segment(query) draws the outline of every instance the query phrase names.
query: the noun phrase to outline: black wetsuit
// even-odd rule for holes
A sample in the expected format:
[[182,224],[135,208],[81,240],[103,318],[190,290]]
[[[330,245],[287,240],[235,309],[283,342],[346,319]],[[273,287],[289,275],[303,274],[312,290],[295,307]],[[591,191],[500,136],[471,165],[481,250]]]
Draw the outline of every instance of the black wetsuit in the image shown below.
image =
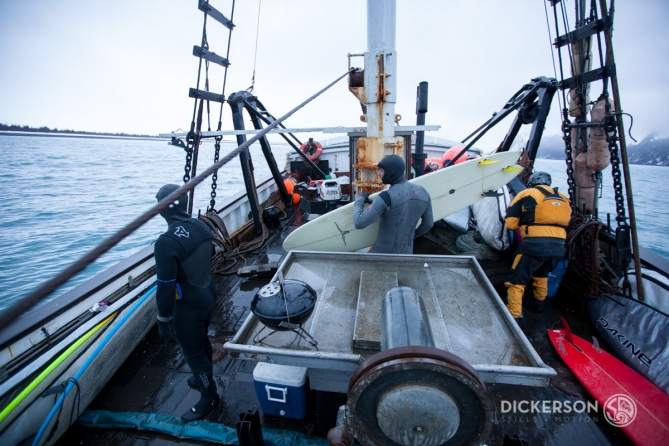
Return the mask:
[[[405,161],[397,155],[391,155],[384,158],[377,166],[384,169],[383,183],[391,185],[389,189],[381,193],[366,210],[363,206],[368,194],[359,194],[355,201],[354,222],[356,229],[363,229],[379,219],[379,230],[377,238],[369,252],[374,253],[392,253],[413,254],[413,239],[423,235],[433,227],[433,219],[430,195],[423,187],[408,182],[404,176],[405,168]],[[419,218],[422,224],[416,228]]]
[[[154,249],[158,282],[157,298],[158,321],[168,321],[173,317],[175,332],[187,363],[196,379],[202,379],[201,374],[212,375],[212,347],[207,334],[210,321],[210,315],[216,296],[215,287],[210,274],[210,265],[212,253],[212,232],[202,221],[190,217],[186,211],[187,198],[183,197],[179,203],[161,213],[168,223],[168,230],[157,239]],[[173,191],[179,186],[169,185],[162,187],[157,196],[159,201]]]

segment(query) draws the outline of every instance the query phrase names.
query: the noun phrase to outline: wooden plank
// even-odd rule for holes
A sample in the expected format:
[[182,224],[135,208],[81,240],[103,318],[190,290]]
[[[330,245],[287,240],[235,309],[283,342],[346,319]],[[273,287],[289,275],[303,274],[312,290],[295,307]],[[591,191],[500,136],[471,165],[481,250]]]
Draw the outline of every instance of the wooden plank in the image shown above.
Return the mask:
[[223,103],[225,102],[225,96],[215,93],[191,88],[189,90],[189,97],[201,99]]
[[215,63],[224,67],[228,67],[230,64],[229,60],[210,51],[199,46],[195,45],[193,48],[193,55],[197,57],[201,57],[206,60]]
[[219,11],[213,7],[205,0],[200,0],[198,5],[198,9],[202,11],[207,13],[210,17],[216,20],[227,28],[231,30],[236,26]]

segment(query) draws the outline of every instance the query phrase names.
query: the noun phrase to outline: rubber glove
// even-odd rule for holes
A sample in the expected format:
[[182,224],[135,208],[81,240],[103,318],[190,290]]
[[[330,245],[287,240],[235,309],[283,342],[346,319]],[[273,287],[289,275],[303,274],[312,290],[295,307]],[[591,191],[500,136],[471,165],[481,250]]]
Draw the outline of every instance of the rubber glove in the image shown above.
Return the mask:
[[176,343],[176,339],[173,330],[173,325],[171,321],[167,322],[158,321],[158,326],[159,334],[162,340],[167,343]]

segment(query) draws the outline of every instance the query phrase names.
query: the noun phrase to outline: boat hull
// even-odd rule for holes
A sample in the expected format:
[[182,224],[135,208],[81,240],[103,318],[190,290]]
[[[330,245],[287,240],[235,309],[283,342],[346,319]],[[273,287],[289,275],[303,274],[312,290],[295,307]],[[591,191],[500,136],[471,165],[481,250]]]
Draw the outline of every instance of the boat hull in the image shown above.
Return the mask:
[[[55,370],[53,376],[43,380],[44,384],[33,391],[23,406],[15,409],[20,412],[0,434],[0,444],[13,445],[35,436],[59,398],[60,393],[40,398],[43,389],[66,381],[78,372],[105,339],[108,333],[128,315],[122,327],[112,336],[104,347],[91,362],[78,381],[78,386],[65,398],[61,413],[52,419],[39,444],[43,444],[51,436],[50,442],[59,438],[85,409],[128,357],[133,350],[155,323],[157,311],[153,294],[129,314],[134,306],[128,306],[106,327],[106,331],[81,347],[75,360],[62,370]],[[70,419],[73,413],[75,419]],[[56,421],[58,425],[54,428]]]

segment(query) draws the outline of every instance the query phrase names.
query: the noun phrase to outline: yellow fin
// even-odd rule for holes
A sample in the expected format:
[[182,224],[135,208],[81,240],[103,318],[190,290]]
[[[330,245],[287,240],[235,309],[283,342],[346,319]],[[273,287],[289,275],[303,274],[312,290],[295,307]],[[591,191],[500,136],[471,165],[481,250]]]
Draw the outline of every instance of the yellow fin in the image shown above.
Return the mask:
[[515,165],[511,165],[513,166],[508,166],[502,169],[502,172],[514,172],[523,170],[523,168]]
[[489,165],[494,164],[499,162],[499,160],[495,160],[483,159],[482,161],[478,162],[478,165]]

